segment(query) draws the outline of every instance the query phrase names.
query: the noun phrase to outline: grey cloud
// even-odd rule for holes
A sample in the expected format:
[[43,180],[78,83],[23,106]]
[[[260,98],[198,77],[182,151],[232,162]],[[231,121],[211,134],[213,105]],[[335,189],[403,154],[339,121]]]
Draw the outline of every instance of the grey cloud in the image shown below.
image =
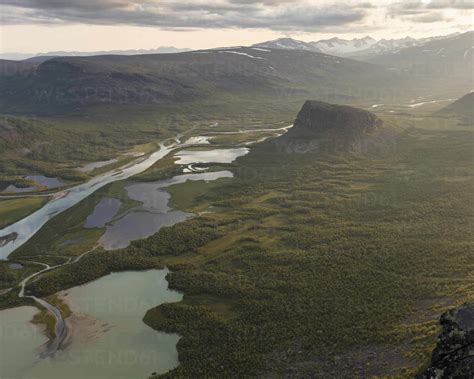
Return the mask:
[[433,0],[429,2],[425,2],[418,0],[414,1],[394,2],[389,8],[389,13],[394,14],[404,14],[416,10],[422,12],[428,12],[434,9],[474,9],[474,1],[470,0]]
[[261,4],[269,6],[276,6],[284,4],[297,2],[299,0],[256,0],[258,1],[252,0],[229,0],[230,3],[241,4],[253,4],[251,5]]
[[82,0],[78,1],[64,0],[2,0],[2,4],[5,5],[30,9],[48,9],[52,10],[59,9],[69,9],[84,10],[86,11],[91,10],[95,11],[100,10],[105,10],[119,8],[126,8],[134,1],[122,0]]
[[376,8],[376,5],[373,4],[369,2],[363,2],[357,5],[358,8],[362,8],[369,9]]
[[169,4],[167,8],[169,11],[196,12],[213,13],[220,14],[228,12],[253,12],[258,11],[258,7],[254,5],[246,4],[245,5],[230,3],[222,3],[196,4],[176,3],[172,3],[174,4]]
[[144,26],[155,26],[168,29],[211,28],[261,28],[284,31],[315,31],[363,20],[366,14],[364,9],[368,3],[362,8],[345,4],[329,4],[325,6],[299,5],[294,0],[262,0],[258,1],[236,0],[227,0],[186,3],[175,0],[167,0],[163,1],[151,0],[140,1],[134,0],[83,0],[79,1],[55,0],[3,0],[3,4],[8,6],[1,10],[3,15],[2,20],[4,24],[22,24],[75,23],[106,25],[122,24]]
[[449,9],[447,8],[456,9],[474,9],[474,2],[471,0],[434,0],[429,3],[426,4],[428,8],[433,9]]
[[442,21],[446,21],[450,20],[442,13],[442,10],[449,9],[467,10],[474,9],[474,2],[471,0],[433,0],[429,2],[424,2],[418,0],[414,1],[396,2],[389,7],[387,11],[387,16],[393,18],[401,18],[412,22],[427,23]]
[[411,21],[413,22],[426,23],[430,23],[442,21],[448,21],[448,19],[444,17],[442,13],[436,12],[430,12],[411,17]]

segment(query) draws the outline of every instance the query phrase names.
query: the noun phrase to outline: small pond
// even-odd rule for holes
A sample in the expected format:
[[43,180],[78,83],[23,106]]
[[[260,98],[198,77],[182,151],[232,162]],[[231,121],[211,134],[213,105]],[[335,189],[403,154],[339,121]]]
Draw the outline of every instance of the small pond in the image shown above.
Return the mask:
[[183,150],[175,155],[179,159],[175,162],[178,164],[185,165],[193,163],[230,163],[239,157],[245,155],[249,152],[249,148],[234,148],[230,149],[225,149],[203,150]]
[[48,189],[52,189],[64,186],[67,184],[65,183],[59,179],[54,177],[48,177],[41,175],[30,175],[25,178],[33,181],[39,184],[39,185],[47,187]]
[[154,182],[138,183],[134,183],[126,187],[127,193],[129,198],[140,202],[143,204],[131,209],[124,216],[108,225],[106,231],[99,241],[105,249],[110,250],[127,247],[132,241],[148,237],[156,233],[163,227],[170,226],[194,216],[190,213],[171,209],[168,204],[171,196],[164,189],[170,185],[183,183],[187,181],[212,181],[221,178],[228,178],[233,176],[232,172],[224,170],[225,171],[199,173],[178,175],[170,179]]
[[92,214],[89,215],[86,220],[85,225],[86,228],[99,228],[105,226],[105,224],[112,220],[119,210],[121,205],[121,201],[117,199],[107,197],[102,199],[96,206]]

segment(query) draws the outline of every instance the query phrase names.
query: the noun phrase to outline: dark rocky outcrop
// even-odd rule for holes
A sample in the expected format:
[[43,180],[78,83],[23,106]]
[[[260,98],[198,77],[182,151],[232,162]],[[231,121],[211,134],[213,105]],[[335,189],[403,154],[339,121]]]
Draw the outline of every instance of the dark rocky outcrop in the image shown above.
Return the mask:
[[369,145],[380,141],[377,137],[381,137],[380,128],[383,122],[377,116],[370,112],[352,107],[307,100],[298,114],[293,127],[285,134],[277,139],[275,142],[278,146],[295,152],[318,151],[332,152],[365,149]]
[[423,373],[418,376],[418,379],[474,378],[474,302],[470,302],[462,305],[445,313],[441,316],[440,323],[443,329],[439,336],[437,346],[433,352],[430,366]]

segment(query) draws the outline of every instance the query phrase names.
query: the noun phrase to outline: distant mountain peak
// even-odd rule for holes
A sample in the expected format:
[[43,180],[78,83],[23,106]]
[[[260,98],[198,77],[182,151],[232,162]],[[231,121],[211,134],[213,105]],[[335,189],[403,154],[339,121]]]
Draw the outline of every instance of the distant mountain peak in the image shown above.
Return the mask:
[[288,42],[292,41],[297,42],[301,42],[297,40],[289,37],[282,37],[274,40],[272,41]]
[[252,47],[263,48],[285,49],[288,50],[305,50],[317,52],[321,52],[322,51],[311,43],[306,42],[287,37],[280,38],[252,45]]
[[326,40],[317,41],[320,42],[340,42],[344,41],[344,40],[338,37],[334,37]]
[[316,47],[327,54],[343,56],[348,56],[353,53],[366,49],[378,42],[370,36],[366,36],[361,38],[346,39],[342,39],[337,37],[325,40],[322,40],[311,43]]

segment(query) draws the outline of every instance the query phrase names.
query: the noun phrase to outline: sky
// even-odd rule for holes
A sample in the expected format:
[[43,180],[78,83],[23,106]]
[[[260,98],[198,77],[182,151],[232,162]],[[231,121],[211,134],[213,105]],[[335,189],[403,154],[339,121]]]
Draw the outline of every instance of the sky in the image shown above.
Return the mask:
[[151,0],[0,0],[0,52],[36,53],[54,51],[88,51],[140,49],[149,49],[164,46],[199,49],[227,46],[247,45],[281,37],[289,37],[309,41],[335,37],[346,38],[358,38],[369,35],[377,39],[402,38],[406,36],[417,38],[473,30],[474,12],[474,0],[369,0],[365,1],[305,0],[211,0],[205,1]]

